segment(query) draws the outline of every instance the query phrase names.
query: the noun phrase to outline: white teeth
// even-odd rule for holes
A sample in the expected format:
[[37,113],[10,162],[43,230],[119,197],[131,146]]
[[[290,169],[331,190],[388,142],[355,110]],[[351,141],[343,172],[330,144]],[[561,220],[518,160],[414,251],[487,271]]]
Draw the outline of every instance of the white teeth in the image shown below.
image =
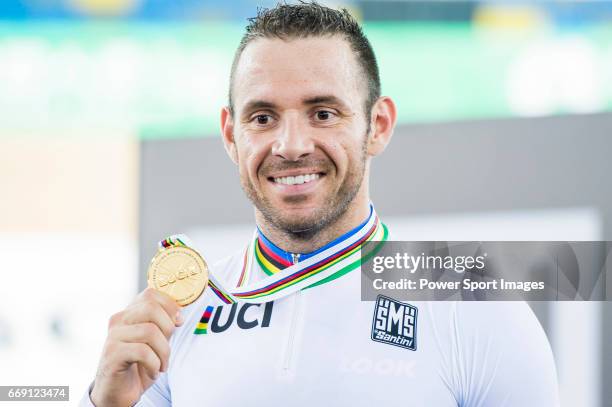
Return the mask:
[[316,180],[321,176],[318,174],[305,174],[305,175],[282,177],[274,178],[274,182],[287,185],[297,185],[307,183]]

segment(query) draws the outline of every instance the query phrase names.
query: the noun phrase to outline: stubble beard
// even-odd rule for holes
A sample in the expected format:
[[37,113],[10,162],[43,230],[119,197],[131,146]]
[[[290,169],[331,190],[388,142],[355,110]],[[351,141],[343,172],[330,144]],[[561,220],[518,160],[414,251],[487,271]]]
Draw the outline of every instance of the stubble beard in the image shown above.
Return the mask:
[[[272,204],[269,199],[256,189],[250,179],[246,176],[241,178],[241,185],[247,196],[268,223],[280,231],[290,235],[294,238],[300,240],[309,240],[322,231],[331,227],[339,221],[350,207],[361,187],[364,178],[366,162],[367,132],[361,150],[361,156],[354,167],[350,168],[338,191],[330,197],[326,197],[322,206],[314,210],[311,215],[298,218],[286,215]],[[290,164],[290,168],[306,167],[309,163],[301,163],[297,161]],[[285,201],[292,203],[298,203],[304,200],[304,197],[297,196]],[[328,167],[332,165],[327,159],[326,163]]]

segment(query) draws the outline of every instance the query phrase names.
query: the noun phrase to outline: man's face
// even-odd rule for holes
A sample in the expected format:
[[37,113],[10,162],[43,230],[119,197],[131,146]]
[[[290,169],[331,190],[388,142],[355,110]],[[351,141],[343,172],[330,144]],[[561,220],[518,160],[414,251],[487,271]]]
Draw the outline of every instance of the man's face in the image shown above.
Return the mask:
[[233,96],[234,103],[233,130],[236,151],[234,159],[238,163],[242,187],[266,220],[282,230],[309,235],[316,232],[337,219],[345,212],[360,189],[366,166],[366,146],[369,119],[363,111],[367,88],[355,55],[346,41],[340,37],[316,37],[286,41],[278,39],[258,39],[248,45],[243,52],[234,75]]

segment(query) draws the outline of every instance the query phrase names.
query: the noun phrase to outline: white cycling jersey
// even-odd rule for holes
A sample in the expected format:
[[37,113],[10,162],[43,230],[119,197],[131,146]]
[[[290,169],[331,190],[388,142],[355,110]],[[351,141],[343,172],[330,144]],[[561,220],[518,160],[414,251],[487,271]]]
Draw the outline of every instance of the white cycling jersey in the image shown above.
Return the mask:
[[[372,405],[428,407],[483,406],[559,406],[555,366],[547,338],[530,308],[524,302],[400,302],[383,296],[373,301],[361,301],[360,273],[345,242],[366,229],[370,230],[369,238],[384,233],[372,210],[369,220],[359,227],[314,253],[297,257],[283,252],[260,234],[249,248],[213,266],[212,273],[225,282],[225,287],[251,287],[233,296],[223,296],[213,284],[197,301],[182,310],[185,322],[172,336],[169,369],[140,397],[139,406],[267,406],[368,406]],[[323,278],[300,283],[303,289],[281,291],[259,299],[251,293],[281,282],[278,273],[295,271],[301,262],[331,271]],[[86,394],[81,405],[92,405]]]

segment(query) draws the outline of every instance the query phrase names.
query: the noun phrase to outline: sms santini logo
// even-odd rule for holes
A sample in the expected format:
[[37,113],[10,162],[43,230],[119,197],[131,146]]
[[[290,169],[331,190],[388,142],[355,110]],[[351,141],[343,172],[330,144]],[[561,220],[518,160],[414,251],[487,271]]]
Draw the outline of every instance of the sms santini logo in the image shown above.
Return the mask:
[[385,343],[405,348],[411,350],[416,350],[416,340],[417,318],[418,311],[416,307],[381,295],[379,295],[376,300],[371,337],[373,341]]

